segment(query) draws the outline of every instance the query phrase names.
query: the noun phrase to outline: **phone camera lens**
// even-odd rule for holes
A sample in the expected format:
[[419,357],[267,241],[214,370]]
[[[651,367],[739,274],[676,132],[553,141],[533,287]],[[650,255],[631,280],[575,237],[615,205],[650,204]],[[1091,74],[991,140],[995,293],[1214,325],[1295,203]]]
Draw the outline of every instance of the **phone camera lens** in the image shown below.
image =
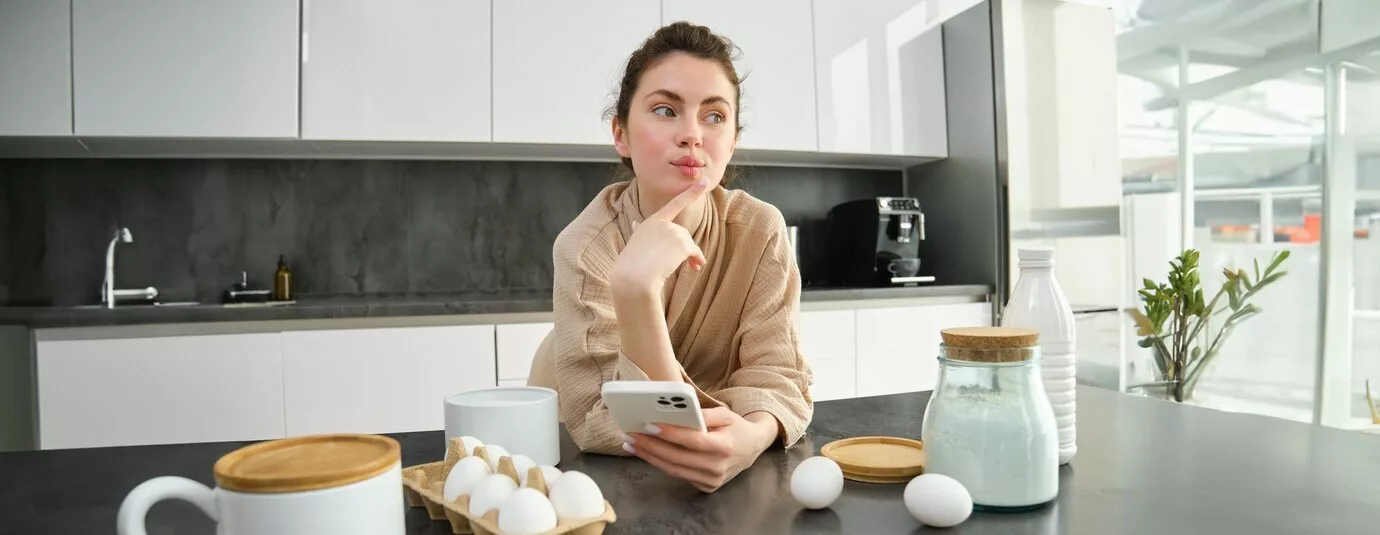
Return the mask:
[[670,405],[671,403],[663,399],[658,399],[657,403],[664,406],[666,405]]
[[674,405],[674,407],[680,409],[686,409],[687,405],[683,403],[678,403]]
[[676,396],[671,398],[671,401],[678,403],[682,403],[686,400],[682,397],[680,396]]

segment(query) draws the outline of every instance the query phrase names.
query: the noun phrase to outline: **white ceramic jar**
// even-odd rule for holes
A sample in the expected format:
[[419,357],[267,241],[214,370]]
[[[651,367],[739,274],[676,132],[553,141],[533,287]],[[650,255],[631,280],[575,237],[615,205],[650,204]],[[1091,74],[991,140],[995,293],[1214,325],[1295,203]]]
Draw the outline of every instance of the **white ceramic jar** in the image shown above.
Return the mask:
[[173,476],[153,478],[135,487],[122,502],[117,518],[118,535],[146,535],[145,517],[152,504],[173,497],[194,503],[216,522],[219,535],[405,535],[405,506],[402,496],[400,446],[394,439],[374,435],[321,435],[257,443],[227,454],[214,464],[216,489],[186,478]]

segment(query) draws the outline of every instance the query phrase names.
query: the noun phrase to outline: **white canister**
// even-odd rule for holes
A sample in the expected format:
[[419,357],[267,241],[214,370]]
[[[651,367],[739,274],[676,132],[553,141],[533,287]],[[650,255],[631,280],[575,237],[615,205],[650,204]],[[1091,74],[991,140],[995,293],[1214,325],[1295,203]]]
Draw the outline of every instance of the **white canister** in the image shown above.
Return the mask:
[[151,505],[161,500],[175,498],[194,503],[216,522],[219,535],[404,535],[406,530],[402,490],[400,445],[391,438],[373,435],[319,435],[257,443],[229,453],[215,463],[216,489],[183,477],[167,476],[151,479],[135,487],[122,502],[117,518],[118,535],[145,535],[145,517]]
[[510,454],[528,456],[538,465],[557,466],[561,458],[558,399],[556,390],[542,387],[526,386],[481,389],[448,396],[444,399],[445,437],[447,442],[456,437],[471,436],[486,444],[499,445]]

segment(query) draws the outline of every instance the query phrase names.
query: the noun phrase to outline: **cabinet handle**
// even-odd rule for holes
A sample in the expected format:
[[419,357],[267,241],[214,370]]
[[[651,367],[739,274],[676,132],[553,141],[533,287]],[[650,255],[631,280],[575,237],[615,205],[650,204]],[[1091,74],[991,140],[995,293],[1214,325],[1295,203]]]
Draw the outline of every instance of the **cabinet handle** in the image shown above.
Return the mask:
[[310,6],[310,0],[302,0],[301,7],[299,25],[301,35],[300,39],[301,55],[301,64],[307,64],[309,56],[309,30],[308,25]]

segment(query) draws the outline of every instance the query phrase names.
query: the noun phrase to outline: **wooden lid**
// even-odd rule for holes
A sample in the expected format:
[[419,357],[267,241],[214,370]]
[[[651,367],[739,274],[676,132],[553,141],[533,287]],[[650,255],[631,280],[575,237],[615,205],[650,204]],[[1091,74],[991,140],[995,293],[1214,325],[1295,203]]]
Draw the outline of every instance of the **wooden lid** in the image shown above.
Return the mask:
[[945,344],[952,347],[979,349],[998,349],[1027,347],[1037,345],[1039,334],[1037,330],[1023,328],[995,326],[993,327],[966,327],[943,329],[941,335]]
[[995,326],[993,327],[961,327],[941,330],[946,358],[975,362],[995,363],[1028,361],[1035,357],[1034,347],[1038,345],[1039,333],[1035,329]]
[[839,465],[846,478],[857,481],[873,483],[892,483],[905,482],[924,471],[925,455],[922,442],[917,440],[886,436],[863,436],[832,441],[821,448],[820,454],[833,460]]
[[400,444],[395,440],[386,436],[340,434],[297,437],[259,443],[236,450],[220,458],[214,466],[214,476],[219,487],[229,490],[258,493],[272,493],[306,491],[342,486],[371,478],[387,471],[400,461]]

